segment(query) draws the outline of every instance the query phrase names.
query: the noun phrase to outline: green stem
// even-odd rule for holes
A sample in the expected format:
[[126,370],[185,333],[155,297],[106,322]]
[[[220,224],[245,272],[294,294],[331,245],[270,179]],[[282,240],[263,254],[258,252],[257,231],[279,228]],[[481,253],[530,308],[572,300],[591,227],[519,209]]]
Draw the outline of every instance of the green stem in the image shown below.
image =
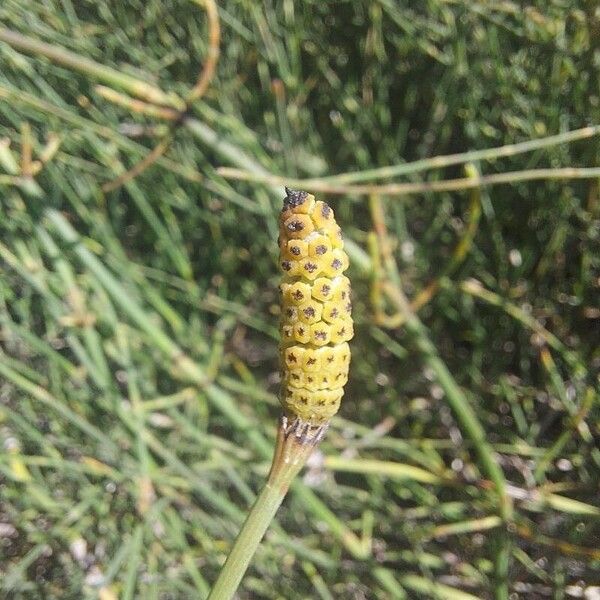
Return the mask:
[[447,155],[442,155],[406,163],[347,173],[339,174],[323,179],[331,183],[354,183],[377,179],[383,179],[405,175],[432,169],[438,169],[454,165],[472,162],[496,160],[503,157],[510,157],[518,154],[530,152],[540,149],[573,142],[600,134],[600,126],[595,125],[550,136],[502,146]]
[[[513,520],[513,508],[512,501],[507,491],[507,484],[503,471],[496,461],[493,451],[486,438],[486,433],[475,412],[444,362],[440,358],[425,326],[411,308],[410,304],[403,291],[400,275],[387,235],[383,205],[379,196],[372,196],[370,204],[372,219],[379,240],[382,259],[388,280],[383,284],[383,288],[392,302],[403,316],[406,329],[411,335],[424,361],[435,374],[438,382],[444,391],[447,402],[453,410],[462,431],[472,442],[477,454],[481,470],[494,484],[498,502],[498,513],[504,522],[508,523]],[[506,529],[502,529],[498,538],[498,547],[496,552],[495,569],[496,577],[494,595],[497,600],[508,600],[508,585],[507,580],[510,556],[510,538]],[[406,577],[400,580],[407,587],[411,587]],[[439,586],[440,597],[448,597]]]
[[5,42],[14,48],[28,54],[44,56],[56,64],[75,70],[123,90],[134,96],[155,104],[171,106],[182,110],[185,106],[182,100],[173,94],[164,92],[157,87],[139,79],[125,74],[115,69],[103,65],[60,47],[43,42],[4,28],[0,28],[0,41]]
[[406,321],[406,328],[412,334],[413,339],[425,362],[435,373],[439,384],[445,392],[447,401],[454,412],[463,431],[472,442],[479,458],[479,462],[483,471],[495,485],[499,503],[499,511],[502,518],[506,521],[512,520],[512,502],[506,491],[506,481],[503,473],[487,441],[486,433],[472,408],[445,364],[439,357],[424,325],[411,311],[407,299],[398,287],[394,284],[385,286],[389,295],[404,314]]
[[235,168],[219,167],[216,172],[226,179],[267,183],[273,186],[279,185],[283,186],[287,184],[299,188],[306,188],[316,192],[345,195],[349,194],[358,195],[380,194],[385,195],[404,195],[426,193],[436,193],[448,191],[457,191],[504,184],[513,184],[519,182],[540,180],[577,179],[595,179],[600,177],[600,168],[594,167],[584,168],[571,167],[530,169],[483,175],[476,177],[469,177],[431,181],[407,182],[380,184],[348,184],[332,183],[321,178],[309,179],[298,179],[257,172],[246,171]]
[[504,528],[499,530],[496,535],[495,541],[495,545],[494,586],[494,595],[497,600],[505,600],[509,598],[509,574],[512,545],[511,537],[508,531]]
[[383,285],[387,295],[404,317],[406,328],[411,335],[424,361],[436,375],[439,384],[445,392],[447,401],[454,412],[462,430],[472,442],[477,453],[482,470],[494,484],[499,502],[499,514],[505,522],[512,521],[513,513],[512,502],[506,490],[506,479],[494,456],[493,452],[487,441],[486,433],[471,406],[444,362],[440,358],[425,326],[411,308],[410,304],[403,291],[399,272],[389,244],[382,202],[378,196],[371,196],[371,212],[376,231],[380,240],[382,256],[388,279]]
[[234,595],[267,529],[283,500],[292,481],[301,469],[328,426],[306,430],[306,423],[294,418],[290,420],[285,415],[280,421],[276,446],[271,469],[267,482],[254,503],[237,537],[226,561],[207,600],[230,600]]
[[257,498],[248,515],[214,586],[207,600],[227,600],[233,597],[244,575],[255,552],[267,529],[285,496],[285,491],[280,486],[267,483]]

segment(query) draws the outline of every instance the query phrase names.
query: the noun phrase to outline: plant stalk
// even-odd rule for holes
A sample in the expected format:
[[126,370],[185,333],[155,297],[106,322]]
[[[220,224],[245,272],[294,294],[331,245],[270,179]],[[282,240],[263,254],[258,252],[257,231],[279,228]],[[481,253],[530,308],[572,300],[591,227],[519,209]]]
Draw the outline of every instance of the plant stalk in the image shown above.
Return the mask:
[[600,168],[594,167],[572,167],[529,169],[469,177],[431,181],[389,183],[383,184],[348,184],[332,183],[322,178],[308,179],[297,179],[256,171],[250,171],[228,167],[220,167],[215,171],[225,179],[256,182],[282,186],[287,184],[299,187],[308,187],[316,192],[343,195],[369,195],[373,194],[390,195],[404,195],[426,193],[435,193],[451,191],[458,191],[496,185],[511,184],[525,181],[571,179],[597,179],[600,175]]
[[264,534],[283,500],[285,493],[280,486],[267,483],[257,498],[247,517],[216,582],[209,596],[209,600],[222,600],[232,598],[235,593]]
[[164,92],[158,87],[115,69],[101,64],[58,46],[46,43],[5,28],[0,28],[0,41],[7,43],[17,50],[33,55],[40,55],[45,57],[57,64],[84,74],[125,91],[134,96],[155,104],[170,106],[180,109],[186,108],[184,102],[174,94]]
[[440,358],[426,328],[410,307],[410,303],[403,292],[400,277],[387,235],[383,205],[379,196],[372,196],[370,205],[374,226],[379,239],[384,267],[388,278],[383,284],[383,288],[389,298],[404,317],[405,324],[425,362],[434,372],[440,385],[446,394],[446,400],[453,410],[463,431],[472,442],[478,455],[481,469],[494,484],[497,493],[499,514],[506,523],[513,519],[513,508],[511,499],[506,490],[506,482],[502,469],[498,464],[486,439],[485,430],[446,365]]
[[230,600],[234,596],[258,546],[283,500],[291,483],[301,469],[327,429],[327,425],[316,427],[310,427],[298,418],[289,418],[284,415],[280,421],[277,442],[270,472],[266,484],[256,499],[237,537],[207,600]]

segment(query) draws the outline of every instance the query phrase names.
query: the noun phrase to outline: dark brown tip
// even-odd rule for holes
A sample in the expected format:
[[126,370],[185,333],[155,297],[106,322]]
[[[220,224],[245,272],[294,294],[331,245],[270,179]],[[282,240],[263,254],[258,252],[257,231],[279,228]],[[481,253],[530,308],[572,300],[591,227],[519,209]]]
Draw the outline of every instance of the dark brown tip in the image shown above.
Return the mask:
[[294,190],[286,187],[286,196],[284,199],[284,210],[289,208],[293,208],[302,204],[308,195],[306,191]]

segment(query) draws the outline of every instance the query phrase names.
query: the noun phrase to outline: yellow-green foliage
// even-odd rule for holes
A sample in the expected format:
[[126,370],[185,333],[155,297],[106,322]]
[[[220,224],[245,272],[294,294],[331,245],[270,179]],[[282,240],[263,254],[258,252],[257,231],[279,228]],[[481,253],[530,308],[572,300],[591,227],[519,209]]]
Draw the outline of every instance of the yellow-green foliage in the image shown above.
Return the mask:
[[280,263],[284,276],[280,287],[282,300],[281,337],[282,404],[287,411],[312,424],[322,424],[331,418],[338,410],[348,376],[350,350],[347,342],[353,337],[349,279],[342,274],[348,268],[348,258],[343,249],[342,235],[331,208],[307,193],[288,190],[280,218]]

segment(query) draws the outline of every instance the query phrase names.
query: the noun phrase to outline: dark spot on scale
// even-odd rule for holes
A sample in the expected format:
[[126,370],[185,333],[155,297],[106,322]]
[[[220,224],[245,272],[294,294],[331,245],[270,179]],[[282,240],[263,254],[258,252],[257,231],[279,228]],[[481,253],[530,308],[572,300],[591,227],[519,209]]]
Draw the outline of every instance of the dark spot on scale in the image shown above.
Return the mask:
[[316,331],[315,334],[314,333],[316,339],[322,340],[326,339],[326,332],[324,331]]
[[307,379],[308,382],[311,383],[314,381],[314,378],[310,376],[308,376]]
[[283,261],[281,264],[282,269],[286,271],[290,271],[291,269],[291,262],[289,261]]
[[322,245],[320,245],[315,248],[315,252],[317,255],[321,255],[325,254],[327,250],[326,246]]
[[300,231],[304,229],[304,225],[301,221],[297,220],[298,221],[293,221],[289,223],[288,222],[287,228],[291,231],[295,232]]
[[304,298],[304,294],[299,290],[297,290],[292,293],[293,298],[297,301],[300,301]]
[[309,272],[309,273],[313,273],[318,267],[315,263],[310,262],[306,262],[304,266],[305,270]]
[[321,290],[323,295],[329,295],[331,288],[330,286],[325,284],[325,285],[322,286]]
[[322,399],[318,401],[318,406],[323,406],[321,407],[325,406],[325,401],[326,400]]
[[307,361],[307,365],[314,365],[316,363],[316,359],[314,358],[309,358]]
[[297,362],[297,358],[295,354],[291,353],[288,356],[288,360],[291,362]]
[[332,210],[331,209],[327,204],[323,204],[321,209],[321,213],[324,218],[329,218],[331,214]]
[[333,308],[330,313],[332,318],[336,318],[339,314],[339,312],[337,308]]
[[286,311],[286,315],[291,318],[294,314],[294,309],[292,308],[288,308]]
[[334,361],[334,357],[331,355],[327,357],[327,361],[330,363],[332,363]]
[[341,260],[336,258],[336,259],[333,260],[331,264],[332,267],[337,270],[341,268],[342,267],[342,263]]
[[292,246],[290,249],[290,253],[296,256],[299,256],[301,253],[301,251],[299,247],[297,246]]
[[300,379],[300,376],[297,374],[293,373],[292,376],[293,379],[296,380],[296,381]]
[[303,310],[304,315],[308,317],[314,317],[315,315],[315,310],[311,305]]
[[352,309],[352,306],[350,302],[348,302],[345,307],[347,312],[350,313]]

